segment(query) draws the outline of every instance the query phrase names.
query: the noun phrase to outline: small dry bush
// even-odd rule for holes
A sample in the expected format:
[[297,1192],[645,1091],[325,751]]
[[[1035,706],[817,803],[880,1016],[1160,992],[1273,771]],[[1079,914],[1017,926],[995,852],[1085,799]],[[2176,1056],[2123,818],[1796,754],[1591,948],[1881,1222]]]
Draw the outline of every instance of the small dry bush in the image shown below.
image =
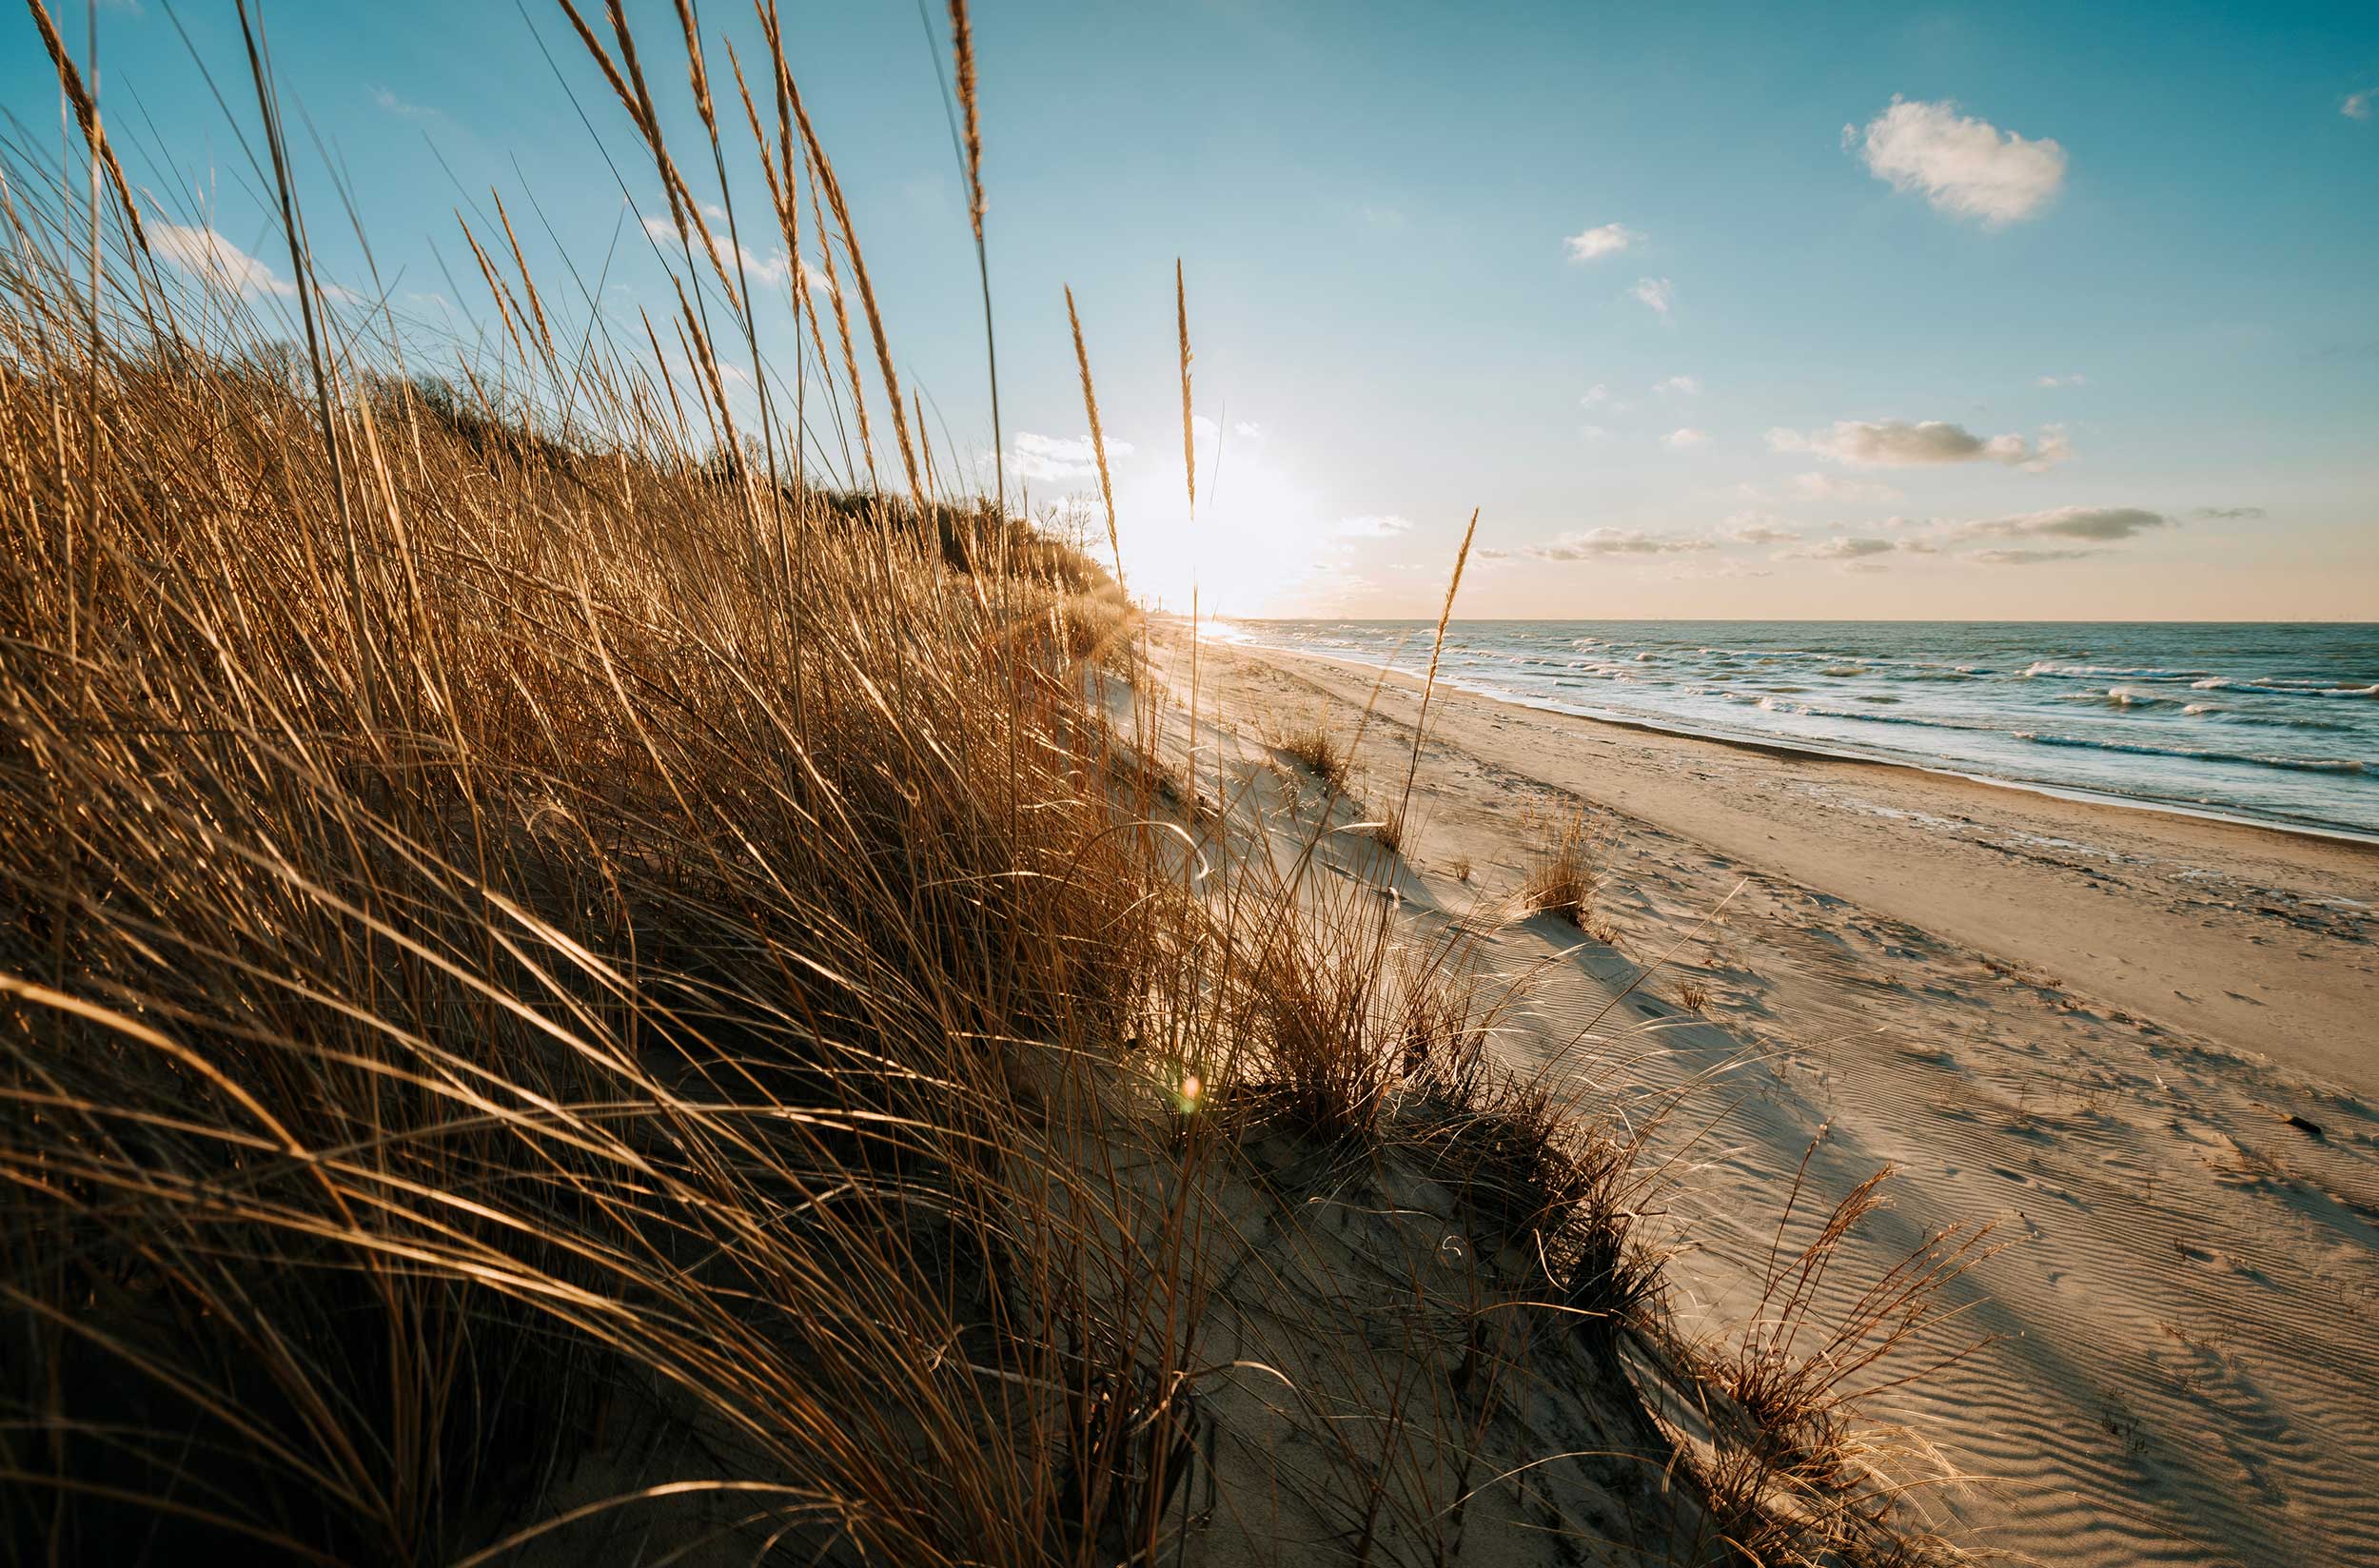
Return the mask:
[[1325,717],[1317,715],[1289,722],[1265,735],[1268,745],[1294,759],[1333,791],[1343,794],[1350,792],[1352,780],[1352,749],[1330,729]]
[[1711,1000],[1711,996],[1706,987],[1696,981],[1686,980],[1680,983],[1677,991],[1678,1006],[1690,1012],[1699,1013],[1705,1011]]
[[1990,1228],[1955,1226],[1926,1234],[1894,1265],[1846,1293],[1827,1288],[1845,1244],[1886,1204],[1881,1189],[1893,1171],[1878,1169],[1796,1235],[1795,1215],[1806,1191],[1809,1155],[1805,1155],[1774,1238],[1759,1300],[1740,1329],[1691,1343],[1668,1338],[1661,1347],[1694,1391],[1697,1434],[1686,1445],[1712,1505],[1714,1523],[1726,1549],[1757,1561],[1791,1564],[1945,1564],[1967,1560],[1954,1543],[1923,1525],[1922,1483],[1939,1474],[1939,1459],[1909,1432],[1877,1416],[1876,1405],[1894,1392],[1974,1352],[1982,1341],[1942,1341],[1957,1311],[1949,1302],[1949,1287],[1984,1257]]
[[1401,1074],[1409,1047],[1388,1017],[1389,954],[1394,936],[1390,912],[1349,884],[1334,905],[1310,918],[1282,920],[1257,938],[1241,995],[1241,1016],[1231,1032],[1249,1046],[1252,1085],[1280,1119],[1307,1135],[1327,1141],[1356,1138],[1374,1131]]
[[1542,840],[1523,871],[1522,895],[1530,912],[1551,914],[1582,930],[1590,930],[1595,881],[1588,853],[1586,818],[1582,811],[1571,810],[1535,823]]

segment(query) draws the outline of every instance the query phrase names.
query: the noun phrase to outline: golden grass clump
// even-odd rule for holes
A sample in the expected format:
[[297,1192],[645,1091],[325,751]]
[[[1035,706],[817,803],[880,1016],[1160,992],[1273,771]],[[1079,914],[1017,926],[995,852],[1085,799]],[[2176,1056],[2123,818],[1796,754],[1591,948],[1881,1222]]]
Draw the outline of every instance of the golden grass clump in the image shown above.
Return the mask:
[[1573,809],[1536,822],[1542,840],[1523,871],[1522,896],[1529,912],[1550,914],[1583,931],[1591,929],[1595,878],[1588,853],[1588,826],[1583,812]]
[[1302,765],[1332,791],[1342,794],[1350,793],[1353,780],[1353,748],[1330,728],[1326,715],[1317,714],[1287,721],[1266,731],[1265,743]]

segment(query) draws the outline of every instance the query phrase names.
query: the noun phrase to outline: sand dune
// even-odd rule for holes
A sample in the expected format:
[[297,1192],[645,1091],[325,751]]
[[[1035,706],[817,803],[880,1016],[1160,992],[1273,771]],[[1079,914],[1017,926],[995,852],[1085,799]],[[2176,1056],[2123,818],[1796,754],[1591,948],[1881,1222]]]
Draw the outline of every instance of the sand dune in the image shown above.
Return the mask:
[[[2369,1037],[2379,1009],[2379,856],[2364,848],[2072,802],[1862,764],[1795,758],[1610,726],[1439,691],[1414,792],[1406,892],[1417,921],[1457,917],[1506,902],[1531,841],[1524,812],[1586,804],[1599,837],[1598,942],[1540,918],[1502,924],[1486,951],[1514,974],[1534,971],[1526,1014],[1503,1044],[1513,1060],[1652,1088],[1701,1081],[1676,1125],[1681,1172],[1671,1219],[1687,1249],[1671,1266],[1688,1318],[1719,1333],[1752,1309],[1743,1297],[1806,1151],[1814,1198],[1828,1204],[1880,1165],[1897,1166],[1893,1206],[1829,1286],[1838,1299],[1937,1227],[1993,1222],[1996,1251],[1960,1283],[1966,1336],[1989,1342],[1905,1392],[1896,1410],[1968,1478],[1934,1503],[1978,1549],[2048,1563],[2379,1561],[2379,1063]],[[1209,768],[1247,767],[1267,716],[1330,706],[1348,734],[1375,684],[1366,671],[1207,648],[1201,699],[1225,720]],[[1392,684],[1381,696],[1358,760],[1381,794],[1401,786],[1415,694]]]

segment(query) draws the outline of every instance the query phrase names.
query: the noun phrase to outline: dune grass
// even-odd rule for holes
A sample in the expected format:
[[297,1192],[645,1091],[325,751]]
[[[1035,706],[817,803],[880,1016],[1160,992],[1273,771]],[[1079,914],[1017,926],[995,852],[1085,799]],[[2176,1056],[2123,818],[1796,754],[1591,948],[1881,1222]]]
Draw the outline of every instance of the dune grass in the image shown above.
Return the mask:
[[1285,721],[1267,733],[1267,743],[1308,771],[1329,790],[1344,795],[1351,790],[1354,779],[1352,744],[1331,729],[1326,716],[1317,715]]
[[1538,830],[1540,841],[1524,868],[1521,895],[1530,912],[1549,914],[1582,930],[1592,930],[1595,877],[1588,852],[1588,825],[1582,812],[1570,810],[1529,824]]
[[[10,1561],[739,1561],[1098,1565],[1201,1559],[1289,1475],[1330,1526],[1270,1561],[1445,1560],[1555,1522],[1599,1560],[1717,1560],[1757,1526],[1766,1562],[1905,1544],[1826,1441],[1822,1474],[1760,1435],[1838,1396],[1797,1345],[1811,1302],[1729,1358],[1674,1342],[1679,1378],[1721,1388],[1756,1420],[1698,1452],[1654,1420],[1617,1347],[1663,1343],[1658,1256],[1639,1235],[1644,1137],[1497,1065],[1476,950],[1412,939],[1386,901],[1309,875],[1321,830],[1288,862],[1234,852],[1220,813],[1161,764],[1163,724],[1108,501],[1109,565],[953,484],[904,402],[857,234],[769,10],[758,105],[732,56],[752,146],[722,135],[690,9],[680,42],[711,163],[757,158],[785,245],[827,277],[840,379],[801,266],[786,285],[816,355],[756,382],[766,435],[739,436],[721,355],[757,347],[733,203],[722,250],[651,106],[652,40],[564,7],[593,73],[641,139],[678,232],[678,312],[625,343],[533,277],[516,239],[473,248],[501,334],[434,371],[384,309],[314,285],[302,240],[291,246],[308,333],[293,350],[220,278],[192,286],[148,252],[126,191],[108,226],[50,171],[13,168],[0,300],[0,1499]],[[907,496],[882,492],[842,275],[858,293]],[[1523,1418],[1537,1398],[1625,1415],[1591,1470]],[[972,29],[953,5],[971,212],[989,303]],[[1319,723],[1278,743],[1343,791],[1351,752]],[[1556,1467],[1628,1520],[1591,1529],[1539,1494]],[[248,56],[285,212],[298,210],[262,52]],[[1441,1280],[1448,1225],[1501,1250]],[[1176,275],[1185,425],[1190,418],[1187,296]],[[1865,1536],[1829,1523],[1841,1495],[1877,1521]]]

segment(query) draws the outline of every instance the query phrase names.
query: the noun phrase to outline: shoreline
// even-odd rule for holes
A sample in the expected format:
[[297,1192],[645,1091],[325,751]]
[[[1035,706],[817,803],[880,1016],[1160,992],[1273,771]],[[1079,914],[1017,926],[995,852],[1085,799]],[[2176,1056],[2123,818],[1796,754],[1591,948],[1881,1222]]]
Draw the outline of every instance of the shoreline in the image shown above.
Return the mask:
[[[1480,700],[1605,725],[1725,746],[1781,758],[1814,758],[1902,771],[2049,797],[2081,805],[2166,815],[2278,834],[2366,847],[2379,855],[2379,833],[2339,825],[2242,815],[2215,808],[1971,772],[1953,766],[1828,747],[1820,742],[1728,735],[1689,725],[1557,704],[1456,683],[1440,676],[1437,692],[1459,692]],[[1233,649],[1260,656],[1309,661],[1378,675],[1384,672],[1420,690],[1425,675],[1360,658],[1197,633],[1200,647]]]
[[[1815,1324],[1858,1312],[1859,1291],[1940,1236],[1993,1232],[1969,1272],[1944,1288],[1976,1343],[1894,1395],[1889,1409],[1965,1480],[1928,1501],[1954,1535],[2006,1559],[2117,1568],[2183,1560],[2274,1567],[2373,1559],[2379,1538],[2379,857],[2363,845],[2240,823],[2080,801],[1884,763],[1739,745],[1505,701],[1440,682],[1414,759],[1419,680],[1378,683],[1378,668],[1239,644],[1199,643],[1199,747],[1215,787],[1261,797],[1314,774],[1275,740],[1319,720],[1352,751],[1346,816],[1379,817],[1413,780],[1388,876],[1413,943],[1453,924],[1473,932],[1500,999],[1494,1054],[1510,1071],[1543,1074],[1586,1115],[1626,1116],[1672,1092],[1692,1107],[1657,1156],[1686,1174],[1650,1205],[1675,1224],[1668,1267],[1685,1326],[1723,1336],[1759,1316],[1783,1194],[1808,1194],[1813,1213],[1886,1169],[1890,1203],[1815,1289]],[[1583,813],[1593,891],[1581,926],[1525,912],[1530,868],[1570,813]],[[1185,638],[1160,637],[1155,657],[1178,704],[1190,672]]]
[[[1777,874],[2027,973],[2062,977],[2107,1008],[2346,1087],[2379,1104],[2379,1051],[2369,1045],[2368,1019],[2379,1016],[2379,848],[2233,819],[2082,799],[1865,758],[1841,757],[1620,723],[1484,695],[1440,681],[1431,698],[1428,751],[1465,754],[1508,788],[1557,792],[1700,845],[1753,874]],[[1408,748],[1421,678],[1380,682],[1380,667],[1247,645],[1200,640],[1200,659],[1220,677],[1229,665],[1262,665],[1291,685],[1361,710],[1380,691],[1371,727]]]

